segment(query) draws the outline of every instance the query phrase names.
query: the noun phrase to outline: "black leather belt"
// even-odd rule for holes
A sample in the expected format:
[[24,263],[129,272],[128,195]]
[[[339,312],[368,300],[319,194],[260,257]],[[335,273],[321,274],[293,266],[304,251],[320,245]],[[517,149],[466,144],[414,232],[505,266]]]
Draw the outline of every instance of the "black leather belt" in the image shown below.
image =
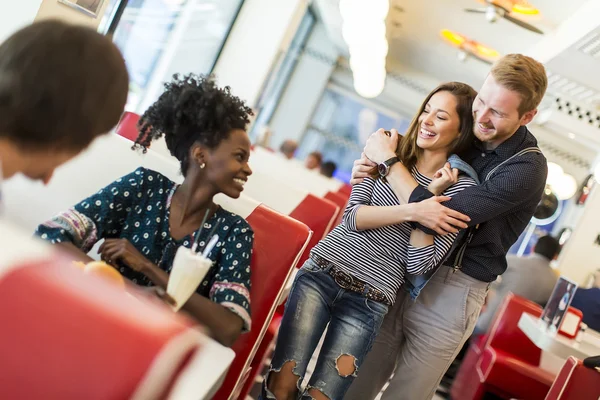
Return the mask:
[[327,272],[341,288],[358,293],[374,301],[382,303],[386,305],[391,306],[390,302],[382,291],[369,287],[365,293],[365,289],[367,283],[339,269],[332,263],[317,255],[311,255],[311,258],[316,264]]

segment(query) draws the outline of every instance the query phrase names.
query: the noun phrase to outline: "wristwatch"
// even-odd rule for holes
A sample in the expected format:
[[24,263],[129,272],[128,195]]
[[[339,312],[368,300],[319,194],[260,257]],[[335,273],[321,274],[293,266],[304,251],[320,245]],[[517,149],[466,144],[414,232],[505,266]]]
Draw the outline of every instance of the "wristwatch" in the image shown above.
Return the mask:
[[400,161],[398,157],[396,156],[395,156],[379,164],[378,165],[378,171],[381,178],[385,181],[385,177],[388,175],[390,167],[397,162]]

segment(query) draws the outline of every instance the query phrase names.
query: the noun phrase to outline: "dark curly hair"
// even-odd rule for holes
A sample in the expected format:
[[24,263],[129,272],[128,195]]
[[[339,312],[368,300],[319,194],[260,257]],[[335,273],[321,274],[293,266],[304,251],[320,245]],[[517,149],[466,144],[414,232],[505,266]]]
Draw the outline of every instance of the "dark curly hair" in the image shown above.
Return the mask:
[[213,76],[206,76],[191,74],[181,77],[175,73],[172,81],[165,84],[165,91],[154,104],[149,107],[139,120],[138,126],[140,133],[134,144],[134,148],[142,147],[146,151],[152,141],[164,135],[167,146],[171,154],[180,161],[182,173],[185,177],[189,164],[189,150],[193,144],[197,142],[211,149],[216,148],[221,142],[229,137],[231,131],[237,129],[245,129],[253,112],[242,100],[231,94],[230,87],[219,88],[216,84]]

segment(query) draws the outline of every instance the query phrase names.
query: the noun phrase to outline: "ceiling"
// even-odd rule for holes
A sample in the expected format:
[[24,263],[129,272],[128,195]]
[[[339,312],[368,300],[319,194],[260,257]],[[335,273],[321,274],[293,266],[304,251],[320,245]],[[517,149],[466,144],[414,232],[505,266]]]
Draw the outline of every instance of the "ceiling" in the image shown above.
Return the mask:
[[[463,62],[458,59],[458,50],[440,39],[440,31],[445,28],[459,33],[497,50],[500,54],[515,53],[526,53],[544,37],[528,31],[502,19],[492,24],[487,22],[484,15],[463,12],[465,8],[477,8],[483,4],[476,0],[391,0],[387,23],[389,48],[388,57],[388,70],[409,74],[415,72],[426,75],[438,82],[442,81],[457,80],[469,83],[476,87],[480,85],[489,70],[489,65],[474,59],[468,59]],[[539,9],[542,14],[522,18],[546,32],[551,32],[589,0],[530,0],[531,4]],[[347,54],[347,48],[341,36],[341,17],[338,10],[339,0],[315,0],[329,28],[331,38],[338,46],[343,54]]]
[[[429,90],[441,82],[454,80],[466,82],[478,89],[489,71],[490,65],[472,58],[460,62],[458,56],[459,51],[442,40],[439,32],[448,28],[496,50],[501,54],[520,53],[531,55],[545,63],[549,74],[549,88],[541,110],[546,109],[544,116],[536,119],[545,128],[537,130],[556,134],[543,135],[548,143],[591,162],[600,150],[600,55],[600,19],[594,16],[600,15],[600,0],[529,0],[530,4],[540,9],[540,16],[521,17],[543,31],[546,35],[540,35],[530,32],[503,19],[492,24],[487,22],[484,15],[463,12],[464,8],[476,8],[484,5],[477,0],[391,0],[387,23],[387,32],[389,47],[387,60],[388,86],[390,86],[390,73]],[[328,29],[330,38],[339,49],[341,56],[348,56],[348,51],[341,34],[342,21],[339,11],[339,0],[314,0],[318,13]],[[399,94],[399,100],[406,100],[406,96]],[[388,87],[382,96],[390,94]],[[418,100],[412,107],[417,108]],[[399,91],[394,89],[392,95]]]

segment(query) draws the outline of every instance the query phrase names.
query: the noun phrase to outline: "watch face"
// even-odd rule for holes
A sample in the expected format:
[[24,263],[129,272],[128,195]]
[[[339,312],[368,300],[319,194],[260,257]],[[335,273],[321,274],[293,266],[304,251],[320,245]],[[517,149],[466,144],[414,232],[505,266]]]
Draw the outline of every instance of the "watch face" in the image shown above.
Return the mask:
[[382,163],[381,163],[379,164],[378,165],[378,171],[381,176],[385,176],[387,173],[388,168],[386,164]]

